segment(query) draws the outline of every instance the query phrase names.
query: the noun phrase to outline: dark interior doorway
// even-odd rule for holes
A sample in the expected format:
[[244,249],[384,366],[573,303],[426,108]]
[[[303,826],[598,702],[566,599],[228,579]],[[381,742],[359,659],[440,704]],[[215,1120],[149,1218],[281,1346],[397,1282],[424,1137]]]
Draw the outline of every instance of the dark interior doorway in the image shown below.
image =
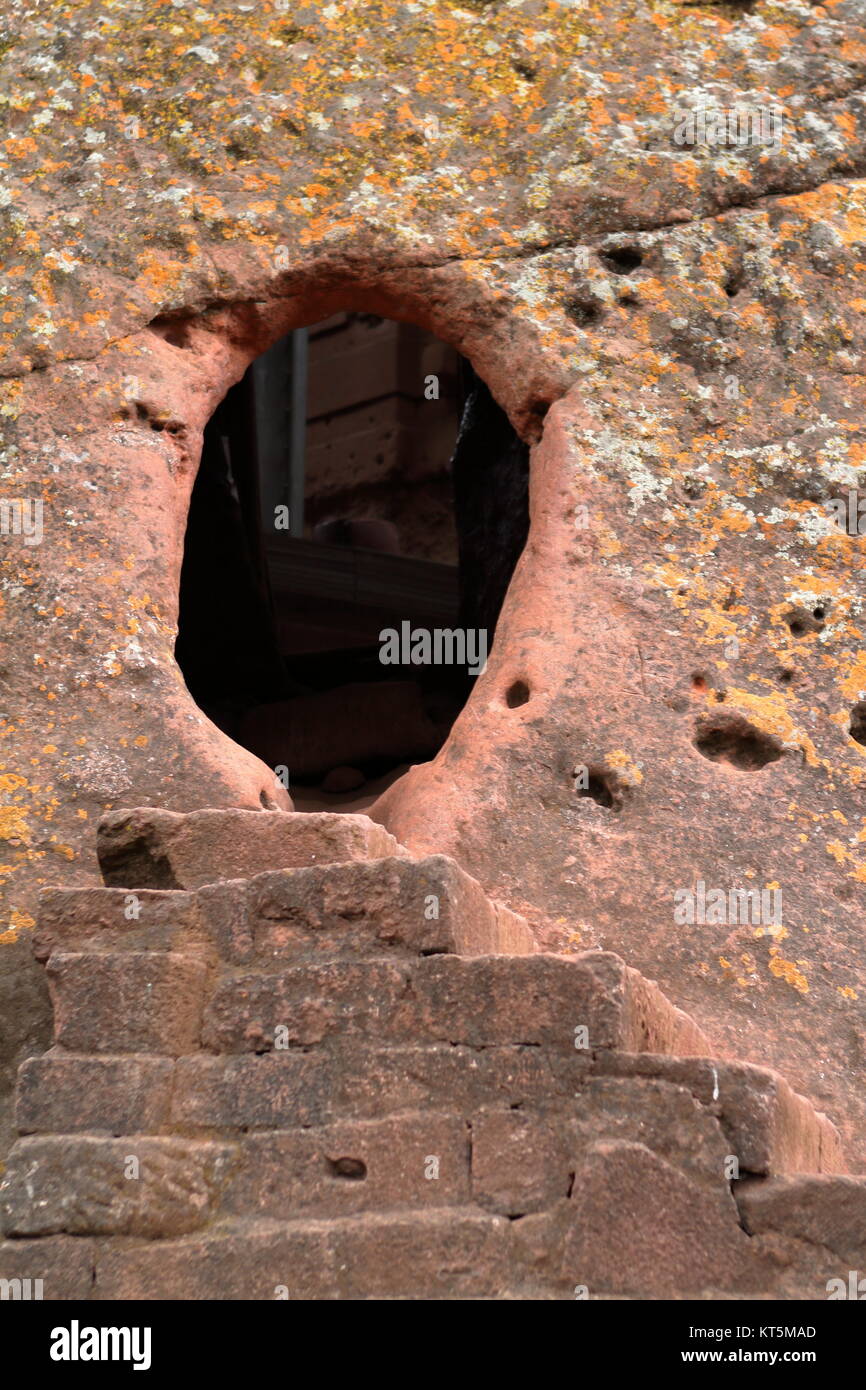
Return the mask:
[[442,745],[475,680],[456,642],[444,641],[440,662],[384,664],[382,632],[401,632],[404,658],[413,633],[485,632],[489,649],[504,594],[528,532],[528,451],[469,364],[450,348],[415,326],[360,313],[342,313],[278,341],[228,393],[209,422],[189,513],[181,581],[177,659],[194,700],[221,729],[276,768],[286,768],[297,808],[362,809],[411,764],[431,758]]

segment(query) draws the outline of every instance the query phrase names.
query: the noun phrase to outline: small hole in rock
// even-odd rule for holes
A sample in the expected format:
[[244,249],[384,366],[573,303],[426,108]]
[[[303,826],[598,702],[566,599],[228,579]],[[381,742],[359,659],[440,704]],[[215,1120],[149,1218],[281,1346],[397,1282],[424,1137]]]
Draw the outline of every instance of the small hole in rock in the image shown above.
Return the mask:
[[849,733],[852,738],[859,743],[866,746],[866,699],[857,703],[852,709],[850,715]]
[[798,638],[820,631],[823,627],[824,614],[825,610],[820,606],[811,611],[805,608],[798,606],[789,610],[785,619],[792,636]]
[[181,319],[173,319],[165,317],[158,317],[151,322],[150,328],[172,346],[185,350],[191,346],[188,322]]
[[532,64],[527,61],[522,59],[512,61],[512,67],[515,72],[527,82],[534,82],[537,76],[537,70]]
[[742,267],[737,267],[729,273],[724,282],[724,289],[726,294],[732,298],[738,294],[744,283],[744,276]]
[[565,302],[565,310],[574,323],[582,327],[595,323],[601,317],[601,306],[595,301],[573,297]]
[[327,1159],[330,1172],[335,1177],[357,1181],[365,1179],[367,1175],[367,1168],[365,1163],[360,1159],[348,1157],[342,1157],[335,1160]]
[[516,680],[508,689],[506,693],[506,703],[509,708],[516,708],[528,703],[530,696],[530,691],[526,682],[522,680]]
[[795,674],[793,669],[789,668],[781,668],[778,673],[778,677],[781,682],[787,684],[793,680]]
[[695,740],[695,748],[706,758],[715,762],[723,762],[741,771],[752,771],[757,770],[780,758],[784,750],[777,740],[754,726],[743,716],[732,712],[725,714],[721,711],[698,730]]
[[606,809],[620,811],[622,804],[622,795],[616,778],[603,767],[594,767],[578,766],[574,772],[574,790],[578,797],[591,799]]
[[601,253],[601,259],[610,269],[619,274],[626,275],[630,273],[641,266],[643,262],[643,254],[639,248],[628,246],[623,246],[609,249]]
[[700,673],[693,673],[692,678],[692,688],[697,693],[702,693],[707,690],[708,684],[705,676]]

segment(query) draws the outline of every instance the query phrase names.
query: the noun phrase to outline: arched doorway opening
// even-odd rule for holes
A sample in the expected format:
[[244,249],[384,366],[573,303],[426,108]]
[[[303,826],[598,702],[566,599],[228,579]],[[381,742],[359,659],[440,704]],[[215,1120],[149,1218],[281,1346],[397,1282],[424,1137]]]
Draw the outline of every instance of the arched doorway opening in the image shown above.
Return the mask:
[[483,667],[504,595],[528,532],[528,450],[481,379],[454,350],[417,326],[367,313],[336,313],[314,326],[287,334],[256,360],[220,403],[205,431],[201,462],[190,504],[181,581],[177,659],[194,700],[219,728],[274,768],[299,810],[363,810],[411,765],[436,755]]

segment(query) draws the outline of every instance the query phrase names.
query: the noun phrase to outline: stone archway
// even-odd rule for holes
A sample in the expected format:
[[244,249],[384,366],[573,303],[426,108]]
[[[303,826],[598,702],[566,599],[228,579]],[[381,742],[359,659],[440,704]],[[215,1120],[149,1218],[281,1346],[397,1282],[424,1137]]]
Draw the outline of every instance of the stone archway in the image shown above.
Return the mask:
[[[32,484],[32,458],[45,457],[44,493],[48,545],[21,552],[25,574],[37,575],[38,601],[11,606],[10,645],[35,675],[22,681],[21,696],[39,716],[16,724],[22,764],[36,769],[28,780],[37,790],[19,837],[11,825],[15,910],[26,925],[37,887],[62,875],[82,883],[96,870],[84,830],[104,808],[132,802],[181,809],[210,805],[260,806],[272,789],[272,772],[210,725],[191,702],[173,658],[179,572],[186,515],[205,423],[224,394],[261,352],[290,329],[315,321],[340,305],[412,320],[436,333],[474,361],[525,439],[538,439],[545,408],[565,387],[564,363],[540,347],[534,324],[520,317],[504,276],[469,277],[458,267],[375,267],[360,255],[349,270],[319,265],[293,277],[275,267],[246,295],[211,304],[197,295],[86,361],[58,364],[24,379],[15,414]],[[42,623],[52,621],[51,682],[43,681]],[[51,719],[57,686],[64,692],[60,718]]]
[[[475,306],[472,324],[440,289],[434,314],[408,294],[402,277],[403,299],[397,300],[384,274],[379,285],[341,281],[326,293],[319,289],[208,310],[204,314],[178,313],[162,317],[149,326],[144,354],[148,359],[148,375],[133,376],[134,396],[122,410],[139,446],[153,446],[153,435],[159,436],[159,446],[176,457],[171,488],[159,502],[164,529],[159,532],[170,585],[175,589],[179,550],[203,428],[217,402],[257,356],[284,334],[346,306],[413,321],[438,332],[462,352],[474,355],[475,363],[509,411],[517,429],[530,442],[538,442],[549,402],[562,387],[554,361],[515,375],[512,371],[512,344],[499,361],[495,355],[497,331],[490,332],[483,303]],[[200,713],[185,708],[185,690],[169,697],[178,701],[179,721],[168,721],[182,745],[187,737],[196,745],[195,758],[205,746],[204,764],[217,786],[193,791],[193,785],[165,787],[160,795],[176,809],[189,809],[193,795],[202,806],[216,795],[234,797],[234,804],[250,806],[271,804],[272,768],[263,773],[247,753],[201,722]],[[498,302],[494,310],[502,340],[512,338],[514,327]],[[288,810],[289,802],[276,788],[276,805]],[[176,622],[176,595],[168,614]],[[490,664],[500,680],[497,657]]]

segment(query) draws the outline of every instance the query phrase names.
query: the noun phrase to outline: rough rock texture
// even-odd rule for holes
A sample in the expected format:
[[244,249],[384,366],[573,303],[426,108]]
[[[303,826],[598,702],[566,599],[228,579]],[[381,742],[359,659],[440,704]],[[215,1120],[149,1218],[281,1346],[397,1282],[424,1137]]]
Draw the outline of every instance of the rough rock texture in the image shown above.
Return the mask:
[[[465,889],[466,875],[440,860],[440,935],[429,929],[431,862],[406,857],[276,871],[186,892],[117,888],[56,890],[45,897],[39,952],[54,977],[78,961],[58,997],[54,1046],[19,1071],[16,1141],[0,1186],[0,1278],[42,1278],[45,1297],[126,1298],[382,1298],[767,1297],[819,1299],[866,1261],[866,1179],[846,1177],[836,1129],[772,1072],[710,1058],[700,1029],[612,953],[546,954],[502,954],[516,929]],[[157,980],[196,961],[204,977],[201,990],[149,996],[140,976],[144,960]],[[150,817],[151,837],[191,844],[201,817]],[[251,822],[232,811],[212,814],[213,840],[233,830],[241,853],[257,846]],[[300,847],[332,843],[320,817],[287,816]],[[346,874],[370,874],[365,894],[348,909]],[[68,1035],[68,1016],[91,1016],[91,1035]],[[332,885],[343,912],[324,910]],[[396,865],[403,888],[398,897],[389,886]],[[141,909],[130,923],[123,912],[130,899]],[[125,1001],[109,1013],[100,998]],[[150,1019],[144,1043],[137,1015]]]
[[361,815],[312,814],[290,819],[281,813],[201,811],[186,815],[149,809],[109,814],[98,823],[97,854],[104,884],[131,888],[190,889],[217,881],[251,877],[266,870],[384,858],[401,852],[397,843],[381,826]]
[[[47,993],[27,964],[38,886],[96,882],[91,825],[106,808],[290,807],[271,771],[220,733],[192,704],[173,659],[183,525],[205,420],[251,359],[288,329],[348,308],[412,319],[467,355],[530,444],[530,538],[506,599],[489,664],[440,755],[389,789],[374,813],[413,853],[449,853],[498,897],[531,916],[539,941],[557,950],[603,946],[652,976],[705,1027],[717,1051],[775,1067],[834,1117],[853,1155],[866,1149],[863,914],[866,654],[862,609],[863,539],[833,525],[825,503],[864,486],[864,267],[866,263],[866,26],[856,1],[704,6],[667,0],[532,0],[302,5],[104,0],[12,2],[0,33],[2,308],[0,315],[0,461],[4,498],[44,501],[42,544],[11,533],[0,538],[4,635],[0,834],[6,899],[0,949],[1,1066],[10,1085],[16,1059],[47,1043]],[[781,885],[782,923],[677,924],[673,896],[700,881],[720,890]],[[677,144],[685,113],[712,105],[776,110],[782,121],[773,145]],[[583,796],[573,769],[592,773]]]

